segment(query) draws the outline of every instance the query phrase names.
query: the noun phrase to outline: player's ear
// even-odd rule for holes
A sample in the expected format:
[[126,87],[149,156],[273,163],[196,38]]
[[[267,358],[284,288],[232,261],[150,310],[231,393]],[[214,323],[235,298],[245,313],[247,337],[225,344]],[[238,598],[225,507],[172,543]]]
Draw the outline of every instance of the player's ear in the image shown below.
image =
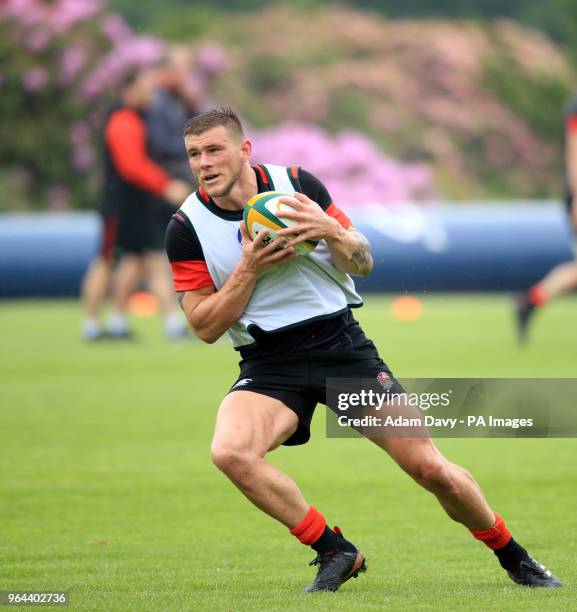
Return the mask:
[[241,142],[240,146],[241,158],[243,162],[245,162],[249,159],[252,152],[252,143],[249,139],[245,139]]

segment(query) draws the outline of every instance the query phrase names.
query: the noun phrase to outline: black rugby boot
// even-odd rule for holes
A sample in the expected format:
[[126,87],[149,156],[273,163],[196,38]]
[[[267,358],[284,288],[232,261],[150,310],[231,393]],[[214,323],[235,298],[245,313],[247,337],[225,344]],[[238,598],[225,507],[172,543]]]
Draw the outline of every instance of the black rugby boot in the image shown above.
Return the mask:
[[[363,553],[356,548],[352,551],[347,549],[340,549],[336,548],[319,554],[309,565],[318,565],[319,567],[316,577],[303,591],[309,593],[323,591],[335,592],[341,585],[352,577],[356,578],[361,572],[365,572],[367,568]],[[336,526],[333,531],[339,539],[344,540],[341,530]]]
[[527,559],[521,561],[515,569],[507,568],[507,572],[510,578],[516,583],[525,586],[536,588],[558,588],[563,586],[560,580],[541,564],[531,557],[527,557]]

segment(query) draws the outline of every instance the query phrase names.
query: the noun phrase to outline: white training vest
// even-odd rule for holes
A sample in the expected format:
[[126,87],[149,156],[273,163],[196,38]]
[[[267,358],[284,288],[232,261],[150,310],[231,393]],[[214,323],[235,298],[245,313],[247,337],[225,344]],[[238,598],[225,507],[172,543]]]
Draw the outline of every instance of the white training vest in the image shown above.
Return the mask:
[[[345,311],[350,306],[361,306],[362,302],[349,275],[340,272],[332,263],[331,254],[325,241],[321,240],[314,251],[290,261],[275,264],[259,276],[255,288],[243,314],[228,332],[235,348],[245,347],[255,342],[250,333],[251,325],[267,332],[283,330],[315,319],[328,318]],[[196,194],[190,194],[180,209],[193,225],[202,248],[210,275],[218,291],[233,272],[242,257],[242,248],[240,242],[240,221],[224,219],[214,214],[197,198]],[[272,180],[271,189],[293,195],[295,191],[285,167],[265,165]]]

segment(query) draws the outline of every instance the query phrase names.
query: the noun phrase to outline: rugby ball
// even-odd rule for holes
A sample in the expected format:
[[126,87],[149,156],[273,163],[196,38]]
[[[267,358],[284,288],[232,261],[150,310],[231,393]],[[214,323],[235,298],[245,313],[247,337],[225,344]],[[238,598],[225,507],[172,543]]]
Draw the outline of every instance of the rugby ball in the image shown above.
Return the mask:
[[[298,224],[296,220],[278,217],[278,213],[285,211],[292,211],[295,209],[284,202],[280,202],[280,198],[286,198],[297,201],[292,195],[276,191],[267,191],[256,195],[248,201],[244,209],[244,220],[249,236],[254,240],[258,233],[263,230],[268,231],[269,235],[267,242],[274,240],[277,236],[277,232],[283,229],[292,227]],[[305,255],[315,249],[318,244],[317,240],[308,240],[295,246],[295,252],[300,255]]]

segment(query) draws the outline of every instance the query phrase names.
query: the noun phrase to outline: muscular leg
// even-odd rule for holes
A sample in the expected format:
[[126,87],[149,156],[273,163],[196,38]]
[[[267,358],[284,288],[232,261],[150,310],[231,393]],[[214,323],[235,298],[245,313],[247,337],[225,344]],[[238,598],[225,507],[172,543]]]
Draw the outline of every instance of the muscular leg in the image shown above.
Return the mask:
[[[287,439],[296,430],[297,416],[279,401],[248,391],[240,391],[229,394],[220,407],[212,448],[212,457],[214,462],[254,504],[289,527],[294,526],[307,510],[308,506],[294,482],[264,460],[265,454]],[[397,463],[422,486],[434,493],[450,517],[473,530],[489,529],[495,523],[495,516],[486,501],[478,485],[466,470],[449,462],[443,457],[429,438],[383,438],[371,440],[388,452]]]
[[148,285],[157,298],[162,315],[166,316],[171,313],[177,311],[175,296],[171,281],[171,275],[169,266],[165,252],[154,251],[147,254],[144,261]]
[[178,338],[183,336],[187,331],[187,326],[183,319],[177,306],[174,290],[172,284],[170,267],[165,253],[161,251],[152,251],[146,255],[144,261],[148,285],[150,289],[157,298],[162,316],[163,316],[166,335],[172,338]]
[[289,438],[296,430],[298,423],[297,415],[280,401],[249,391],[239,391],[228,394],[219,409],[211,451],[213,461],[253,504],[269,515],[285,525],[302,544],[309,545],[317,552],[318,573],[313,582],[305,588],[305,592],[336,591],[342,583],[366,570],[364,555],[338,531],[328,528],[324,516],[308,504],[296,484],[285,474],[264,460],[265,454]]
[[561,582],[551,572],[530,557],[525,549],[513,539],[502,518],[497,516],[489,507],[479,486],[466,470],[446,460],[437,449],[430,438],[382,438],[371,440],[388,452],[397,463],[422,486],[433,493],[449,516],[472,531],[473,535],[493,550],[501,566],[506,570],[513,581],[524,586],[537,587],[561,587]]
[[128,303],[130,298],[136,290],[140,281],[142,274],[142,257],[134,254],[126,254],[122,259],[117,270],[114,284],[113,297],[113,302],[114,310],[119,313],[126,313],[128,307]]
[[289,438],[297,428],[298,420],[295,413],[278,400],[249,391],[235,391],[226,397],[219,408],[211,450],[212,461],[240,490],[250,501],[263,511],[290,528],[295,527],[310,508],[296,484],[285,474],[264,459],[265,454]]
[[82,284],[82,296],[84,303],[87,316],[93,318],[97,317],[106,295],[111,274],[112,266],[112,262],[101,256],[99,256],[92,261],[84,278]]
[[113,309],[110,313],[108,319],[108,332],[112,337],[125,339],[131,337],[127,317],[128,304],[131,297],[137,288],[142,274],[142,257],[134,254],[128,254],[123,257],[118,267],[115,279],[113,291]]
[[572,261],[560,264],[554,268],[540,281],[539,285],[548,299],[552,299],[577,287],[577,260]]
[[577,260],[573,260],[559,265],[554,268],[540,281],[531,287],[525,292],[518,295],[515,302],[518,336],[521,343],[525,342],[527,338],[528,328],[536,310],[560,295],[569,292],[577,287]]
[[491,528],[495,521],[495,515],[487,503],[479,486],[470,474],[464,469],[443,457],[430,438],[388,438],[371,438],[372,442],[382,448],[395,460],[397,464],[419,484],[434,494],[449,516],[471,530],[482,530]]
[[82,333],[84,340],[91,341],[98,339],[101,335],[102,331],[99,316],[101,308],[107,293],[112,270],[112,260],[100,255],[92,261],[83,279],[81,293],[85,311],[85,316],[82,326]]
[[118,222],[115,215],[105,215],[102,220],[102,232],[100,250],[98,256],[93,259],[82,281],[81,293],[84,304],[86,318],[83,326],[85,338],[89,340],[98,338],[100,331],[100,324],[98,320],[99,313],[106,296],[114,263],[114,253],[118,228]]

